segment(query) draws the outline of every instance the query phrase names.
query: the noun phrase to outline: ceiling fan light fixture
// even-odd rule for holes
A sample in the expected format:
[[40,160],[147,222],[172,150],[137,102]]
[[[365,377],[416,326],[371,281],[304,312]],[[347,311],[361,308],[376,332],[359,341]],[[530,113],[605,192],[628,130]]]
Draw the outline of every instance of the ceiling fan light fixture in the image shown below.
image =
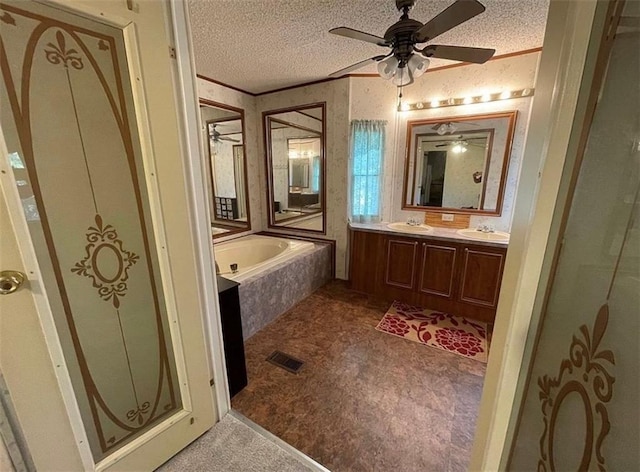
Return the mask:
[[411,72],[414,78],[419,77],[425,73],[429,66],[430,62],[428,58],[422,57],[414,53],[409,60],[407,66]]
[[400,67],[397,71],[392,80],[393,84],[400,87],[407,85],[413,82],[411,71],[406,67]]
[[453,144],[452,148],[452,152],[458,154],[467,152],[467,147],[468,143],[465,141],[454,141]]
[[450,123],[443,123],[439,125],[436,129],[437,134],[440,135],[444,135],[448,133],[454,133],[457,129],[457,125],[456,127],[453,123],[449,122]]
[[388,80],[394,77],[398,69],[399,61],[395,56],[392,55],[387,58],[383,60],[378,63],[377,68],[379,74],[383,79]]

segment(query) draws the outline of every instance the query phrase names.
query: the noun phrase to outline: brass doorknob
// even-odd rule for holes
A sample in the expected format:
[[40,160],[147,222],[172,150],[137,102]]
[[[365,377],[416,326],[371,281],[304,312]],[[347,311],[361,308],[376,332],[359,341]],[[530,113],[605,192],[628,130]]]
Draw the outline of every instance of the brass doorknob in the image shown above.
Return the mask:
[[8,270],[9,271],[0,271],[0,295],[7,295],[13,293],[19,289],[22,285],[26,279],[25,275],[21,272]]

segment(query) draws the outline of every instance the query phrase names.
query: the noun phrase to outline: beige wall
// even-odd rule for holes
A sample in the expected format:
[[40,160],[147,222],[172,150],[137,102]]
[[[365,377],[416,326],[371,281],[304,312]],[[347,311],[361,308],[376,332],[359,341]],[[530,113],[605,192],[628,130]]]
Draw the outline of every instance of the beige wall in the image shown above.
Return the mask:
[[[404,221],[410,216],[422,217],[424,213],[402,211],[402,190],[404,170],[406,131],[406,121],[490,113],[514,110],[518,113],[505,194],[505,200],[501,217],[490,217],[472,216],[471,227],[481,224],[490,224],[503,231],[510,231],[516,190],[532,98],[527,98],[408,112],[397,112],[398,89],[389,82],[376,77],[350,78],[351,95],[350,100],[351,119],[365,119],[388,120],[385,150],[384,188],[389,190],[383,196],[383,219],[387,221]],[[540,52],[490,61],[483,65],[472,65],[428,72],[403,90],[403,102],[409,103],[503,91],[529,88],[534,85]]]
[[[348,240],[347,219],[349,146],[350,119],[384,120],[388,122],[386,135],[382,216],[385,221],[405,220],[410,216],[422,217],[423,213],[401,211],[405,152],[404,145],[407,120],[435,118],[516,110],[518,114],[506,188],[502,217],[472,217],[470,225],[491,224],[499,230],[510,231],[514,202],[532,98],[526,98],[413,112],[398,113],[396,109],[398,89],[389,82],[376,77],[354,77],[301,87],[254,97],[198,78],[200,97],[245,109],[246,142],[252,231],[267,230],[267,213],[264,140],[261,114],[266,111],[326,101],[326,144],[326,196],[327,200],[326,223],[327,227],[326,238],[336,240],[336,277],[347,279],[347,244]],[[474,65],[429,72],[403,91],[405,102],[426,101],[435,98],[459,97],[499,91],[533,87],[540,53],[533,53],[492,61],[482,65]],[[286,232],[297,233],[289,228]]]
[[[264,95],[256,96],[256,110],[261,121],[262,112],[267,111],[320,102],[326,102],[326,147],[325,154],[326,176],[326,238],[336,240],[336,277],[343,279],[347,277],[346,271],[347,223],[347,204],[349,111],[349,90],[348,79],[337,80]],[[263,227],[267,228],[267,204],[265,195],[262,200]],[[259,154],[264,158],[262,127],[260,123],[259,130]],[[295,229],[288,229],[287,233],[296,233]]]

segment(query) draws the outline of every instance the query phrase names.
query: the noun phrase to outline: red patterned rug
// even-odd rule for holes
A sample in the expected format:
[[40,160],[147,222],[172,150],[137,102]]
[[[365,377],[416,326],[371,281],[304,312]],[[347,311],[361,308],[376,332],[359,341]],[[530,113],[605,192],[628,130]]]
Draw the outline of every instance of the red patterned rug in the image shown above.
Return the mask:
[[392,305],[377,326],[377,330],[450,352],[486,363],[488,355],[487,328],[486,323],[405,304],[394,300]]

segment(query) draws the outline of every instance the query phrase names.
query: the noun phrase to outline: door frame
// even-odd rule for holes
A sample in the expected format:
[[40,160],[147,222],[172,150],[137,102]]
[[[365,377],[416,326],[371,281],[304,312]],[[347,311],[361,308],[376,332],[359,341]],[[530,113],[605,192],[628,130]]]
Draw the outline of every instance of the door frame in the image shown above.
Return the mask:
[[[202,294],[204,306],[208,308],[205,312],[205,325],[211,365],[210,372],[213,383],[213,393],[218,412],[218,420],[222,419],[231,409],[231,399],[227,381],[226,365],[224,357],[221,316],[217,294],[217,282],[213,264],[214,256],[211,232],[211,216],[206,174],[204,175],[201,163],[201,157],[205,152],[199,132],[202,127],[199,111],[199,99],[188,7],[186,0],[172,0],[170,3],[176,59],[176,85],[177,101],[180,107],[183,127],[181,133],[187,158],[191,204],[196,245],[202,257],[197,263],[200,269],[199,275],[205,289]],[[206,287],[213,287],[208,291]]]
[[[196,132],[195,148],[192,129],[198,130],[197,101],[190,103],[189,99],[195,89],[195,74],[190,45],[177,40],[190,37],[186,2],[182,0],[166,1],[163,8],[167,39],[180,42],[181,48],[168,43],[166,52],[176,60],[172,67],[174,98],[178,129],[178,144],[183,154],[184,182],[188,192],[186,200],[195,252],[194,262],[198,270],[197,279],[198,302],[202,311],[202,325],[212,383],[211,395],[214,406],[214,422],[218,421],[231,409],[227,383],[216,280],[212,262],[213,258],[206,187],[200,164],[199,139]],[[140,446],[144,448],[149,438],[160,435],[172,425],[181,422],[191,415],[191,395],[184,395],[185,386],[181,385],[184,411],[172,416],[101,461],[95,462],[89,444],[49,304],[25,218],[19,204],[20,200],[10,167],[0,174],[9,218],[17,239],[21,241],[19,249],[24,268],[32,288],[31,297],[35,306],[56,385],[63,401],[66,419],[72,433],[71,443],[84,470],[104,470]],[[99,3],[91,4],[83,0],[80,8],[77,4],[71,5],[63,0],[33,0],[36,2],[88,18],[95,18],[104,23],[122,30],[133,89],[136,114],[136,124],[139,129],[146,183],[149,189],[152,220],[158,246],[165,246],[165,233],[157,178],[148,177],[156,175],[155,159],[149,157],[152,146],[150,128],[147,120],[148,106],[144,91],[135,86],[137,77],[142,77],[142,65],[138,47],[140,43],[134,21],[109,10],[107,14],[101,11]],[[177,312],[172,289],[165,293],[170,314]],[[161,271],[166,274],[169,269],[167,255],[159,254]],[[178,358],[176,366],[182,378],[186,376],[187,364]],[[4,135],[0,129],[0,152],[8,155]],[[180,332],[172,332],[175,342],[180,342]],[[7,167],[8,159],[0,161],[0,167]],[[59,453],[71,453],[70,449],[60,448]],[[166,290],[169,282],[161,277]],[[135,2],[130,9],[135,12]]]
[[608,19],[607,13],[610,2],[551,0],[544,43],[536,79],[536,94],[532,107],[516,201],[510,241],[497,313],[491,353],[489,359],[469,470],[505,470],[529,367],[534,356],[534,343],[545,301],[555,255],[562,243],[560,233],[561,217],[570,192],[570,184],[579,151],[580,131],[588,114],[588,103],[593,85],[600,41]]

